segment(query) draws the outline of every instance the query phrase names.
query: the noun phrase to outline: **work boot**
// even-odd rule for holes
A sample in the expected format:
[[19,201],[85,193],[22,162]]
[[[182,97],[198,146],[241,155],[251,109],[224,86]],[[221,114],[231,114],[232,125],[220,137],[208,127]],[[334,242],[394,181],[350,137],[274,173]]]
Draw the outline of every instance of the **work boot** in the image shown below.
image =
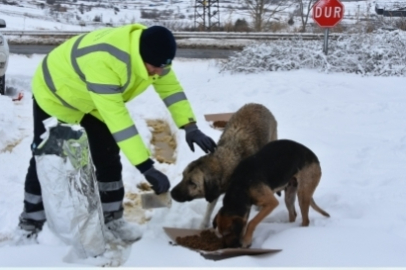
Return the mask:
[[136,224],[130,223],[126,221],[121,217],[122,218],[112,220],[105,224],[108,229],[115,237],[120,239],[124,242],[130,242],[128,243],[134,242],[140,239],[142,235],[142,233],[138,226]]
[[39,221],[28,219],[27,219],[20,217],[19,219],[19,223],[18,227],[22,230],[27,232],[27,236],[28,238],[32,237],[36,237],[41,230],[45,222],[45,220]]
[[45,220],[41,221],[37,221],[20,217],[18,227],[15,232],[14,239],[15,244],[20,245],[18,244],[23,244],[36,243],[36,240],[39,233],[42,229],[43,226],[45,222]]

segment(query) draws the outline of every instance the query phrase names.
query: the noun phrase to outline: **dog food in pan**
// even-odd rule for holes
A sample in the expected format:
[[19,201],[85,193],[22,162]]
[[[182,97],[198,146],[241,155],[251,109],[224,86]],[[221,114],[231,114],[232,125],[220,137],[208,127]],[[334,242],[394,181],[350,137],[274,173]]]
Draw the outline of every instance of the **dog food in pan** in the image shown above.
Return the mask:
[[224,248],[222,241],[220,238],[218,238],[214,232],[209,230],[204,230],[199,233],[201,234],[178,237],[176,239],[177,244],[193,249],[208,251],[213,251]]

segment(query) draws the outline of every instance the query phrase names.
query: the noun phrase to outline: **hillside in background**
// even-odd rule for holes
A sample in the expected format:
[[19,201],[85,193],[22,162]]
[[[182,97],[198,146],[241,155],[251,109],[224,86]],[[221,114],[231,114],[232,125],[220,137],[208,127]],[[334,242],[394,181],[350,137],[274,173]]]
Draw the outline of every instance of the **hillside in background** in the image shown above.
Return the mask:
[[[201,13],[201,9],[196,8],[196,0],[142,0],[110,1],[106,0],[94,1],[62,0],[33,0],[29,1],[1,0],[0,5],[0,18],[5,19],[8,24],[6,29],[15,30],[88,30],[106,26],[116,26],[130,23],[139,22],[149,25],[156,24],[164,25],[174,30],[194,30],[203,20],[197,16],[197,24],[195,23],[196,11]],[[384,18],[376,13],[375,9],[376,5],[388,8],[399,9],[406,8],[406,1],[382,1],[364,0],[362,1],[342,1],[345,7],[345,16],[342,22],[332,30],[339,32],[350,30],[354,28],[361,28],[368,31],[383,27],[406,28],[405,18]],[[216,6],[212,7],[212,12],[216,13],[215,19],[219,22],[219,27],[215,30],[232,31],[254,31],[253,19],[249,12],[244,0],[222,0]],[[267,8],[271,9],[276,8],[280,11],[275,13],[264,27],[263,31],[286,32],[298,32],[301,27],[301,18],[298,11],[298,0],[280,2],[277,0]],[[315,25],[310,17],[306,32],[316,32],[321,30]]]

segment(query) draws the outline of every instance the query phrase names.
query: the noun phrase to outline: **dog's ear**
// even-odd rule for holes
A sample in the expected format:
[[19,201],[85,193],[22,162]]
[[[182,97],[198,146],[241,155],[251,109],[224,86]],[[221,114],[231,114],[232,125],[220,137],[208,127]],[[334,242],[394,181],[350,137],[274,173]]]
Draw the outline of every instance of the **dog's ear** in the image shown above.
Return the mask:
[[204,187],[205,199],[209,202],[211,203],[221,195],[220,188],[218,185],[218,183],[211,181],[205,178],[204,181]]
[[243,218],[239,217],[234,217],[233,219],[232,226],[231,230],[234,235],[241,235],[243,231],[245,226],[245,222]]
[[214,229],[218,228],[217,227],[217,221],[218,213],[217,213],[214,218],[212,224]]

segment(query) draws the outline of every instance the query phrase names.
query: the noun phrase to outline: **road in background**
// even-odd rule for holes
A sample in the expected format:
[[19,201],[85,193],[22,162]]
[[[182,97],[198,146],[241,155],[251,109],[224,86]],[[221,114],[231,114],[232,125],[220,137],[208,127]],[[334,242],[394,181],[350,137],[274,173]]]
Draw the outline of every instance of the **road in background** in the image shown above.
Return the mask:
[[[176,56],[178,57],[191,58],[209,59],[214,58],[227,58],[236,51],[231,50],[221,49],[197,49],[199,48],[194,49],[178,48]],[[56,47],[53,45],[17,45],[11,44],[9,50],[10,48],[10,53],[19,54],[46,54]]]

